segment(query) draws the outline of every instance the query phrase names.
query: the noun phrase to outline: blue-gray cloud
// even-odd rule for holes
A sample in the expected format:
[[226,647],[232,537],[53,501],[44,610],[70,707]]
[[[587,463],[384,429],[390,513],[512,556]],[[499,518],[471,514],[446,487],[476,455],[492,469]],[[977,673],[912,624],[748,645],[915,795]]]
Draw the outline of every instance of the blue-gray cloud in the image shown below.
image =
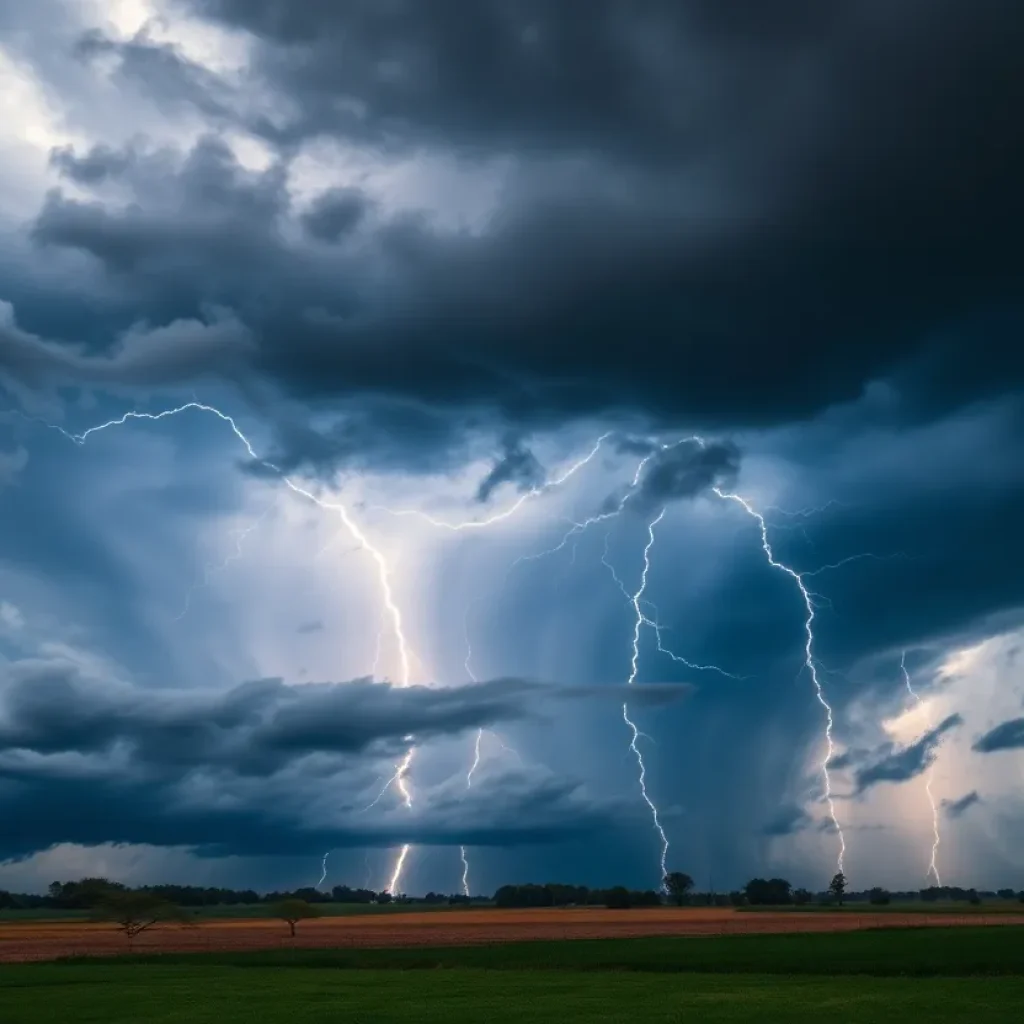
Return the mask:
[[916,742],[900,750],[890,753],[872,764],[857,770],[855,774],[855,793],[862,794],[870,788],[884,782],[901,783],[916,777],[921,774],[933,763],[937,746],[943,734],[964,724],[960,714],[951,714]]
[[1024,717],[1006,721],[996,726],[977,739],[972,746],[974,750],[981,753],[987,753],[1024,748]]
[[946,799],[942,801],[942,807],[948,817],[952,819],[956,819],[961,817],[972,807],[982,803],[982,799],[977,791],[974,790],[955,800]]

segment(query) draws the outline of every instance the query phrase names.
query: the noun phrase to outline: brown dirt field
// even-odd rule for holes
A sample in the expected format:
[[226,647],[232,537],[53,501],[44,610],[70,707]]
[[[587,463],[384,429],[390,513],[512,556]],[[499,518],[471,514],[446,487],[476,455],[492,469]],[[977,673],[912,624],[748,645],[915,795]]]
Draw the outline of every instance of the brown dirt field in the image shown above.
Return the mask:
[[[130,951],[144,953],[303,948],[430,946],[484,944],[523,940],[551,940],[669,935],[690,936],[794,932],[825,932],[890,927],[1024,924],[1024,914],[885,914],[769,912],[752,914],[712,908],[613,910],[597,909],[481,910],[324,918],[299,923],[296,939],[289,938],[285,923],[271,920],[209,920],[197,927],[159,926],[136,938]],[[110,925],[81,922],[0,923],[0,962],[47,960],[70,955],[110,956],[130,952],[128,940]]]

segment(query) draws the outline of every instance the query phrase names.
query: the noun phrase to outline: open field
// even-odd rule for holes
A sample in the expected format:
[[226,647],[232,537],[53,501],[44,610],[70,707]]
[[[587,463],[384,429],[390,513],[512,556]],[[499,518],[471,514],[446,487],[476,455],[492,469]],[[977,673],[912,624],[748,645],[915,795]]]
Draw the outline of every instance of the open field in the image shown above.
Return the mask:
[[[415,905],[364,903],[327,903],[316,904],[323,917],[374,916],[388,916],[396,914],[421,913],[445,913],[456,912],[465,908],[444,903]],[[44,907],[25,909],[8,909],[0,911],[0,929],[6,923],[41,922],[90,921],[90,910],[73,910]],[[184,908],[202,922],[208,919],[264,919],[271,916],[271,905],[266,903],[247,904],[219,904]],[[1024,905],[1018,911],[1024,914]],[[476,904],[485,907],[492,904]]]
[[291,950],[7,965],[0,967],[0,1014],[5,1024],[87,1022],[153,1024],[183,1020],[229,1024],[252,1021],[309,1024],[347,1019],[380,1022],[540,1021],[545,1022],[600,1021],[829,1022],[836,1024],[904,1022],[908,1020],[987,1024],[1014,1019],[1024,996],[1024,928],[918,929],[911,932],[879,929],[823,935],[756,935],[715,938],[663,938],[518,944],[432,949]]
[[[282,922],[267,919],[209,920],[195,927],[159,926],[138,936],[130,948],[136,952],[184,952],[267,950],[287,948],[323,948],[439,946],[473,945],[533,940],[620,938],[652,936],[699,936],[849,931],[874,928],[1024,924],[1024,915],[875,914],[774,912],[744,914],[728,909],[701,908],[624,910],[584,909],[504,910],[490,909],[325,918],[302,922],[293,940]],[[129,951],[128,941],[112,925],[85,922],[0,924],[0,962],[55,959],[60,957],[118,955]]]

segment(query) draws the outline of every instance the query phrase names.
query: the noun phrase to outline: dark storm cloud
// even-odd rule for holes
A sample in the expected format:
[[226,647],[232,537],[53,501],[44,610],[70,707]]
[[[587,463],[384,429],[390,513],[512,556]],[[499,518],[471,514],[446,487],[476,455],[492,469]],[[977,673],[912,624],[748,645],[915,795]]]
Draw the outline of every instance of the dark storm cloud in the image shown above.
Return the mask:
[[693,497],[714,487],[728,487],[735,479],[739,469],[740,450],[730,442],[701,443],[695,440],[688,440],[660,451],[648,463],[637,490],[628,502],[631,508],[645,511],[674,501]]
[[[418,741],[538,714],[547,700],[625,699],[625,686],[551,687],[512,678],[456,688],[398,687],[368,681],[287,686],[278,680],[259,680],[222,692],[147,690],[86,678],[78,665],[58,658],[5,664],[0,685],[0,814],[20,825],[0,842],[0,857],[25,855],[58,842],[118,842],[199,846],[213,853],[281,853],[318,846],[391,845],[397,842],[487,845],[552,842],[608,826],[623,808],[589,797],[575,780],[533,768],[495,776],[484,770],[469,793],[461,779],[420,792],[416,809],[367,814],[366,806],[380,787],[375,758],[393,759],[408,747],[410,735]],[[687,694],[688,686],[645,686],[629,696],[640,703],[658,703]]]
[[982,802],[979,794],[976,790],[968,793],[962,797],[955,800],[946,799],[942,801],[942,806],[947,816],[952,819],[960,818],[968,810],[973,806]]
[[[528,771],[482,779],[468,792],[421,793],[418,807],[369,813],[338,796],[331,807],[323,803],[324,787],[335,781],[330,774],[290,780],[287,785],[264,783],[262,791],[237,786],[221,775],[195,772],[187,779],[140,779],[110,773],[45,769],[0,758],[0,812],[20,824],[16,831],[7,830],[0,839],[0,859],[27,856],[58,843],[96,845],[108,842],[190,847],[209,856],[307,855],[341,847],[392,846],[406,842],[422,845],[508,846],[556,842],[609,829],[612,819],[629,813],[618,803],[590,798],[576,781]],[[343,775],[334,793],[345,793]]]
[[425,737],[459,733],[465,729],[524,717],[528,699],[542,697],[542,688],[519,681],[487,683],[471,688],[398,688],[364,679],[348,683],[287,686],[279,680],[253,681],[223,692],[191,691],[141,691],[125,687],[106,687],[80,677],[73,664],[32,660],[6,667],[0,697],[0,751],[24,750],[42,754],[107,752],[124,747],[138,765],[221,766],[244,773],[271,774],[296,759],[318,752],[357,754],[374,747],[396,748],[409,733]]
[[933,763],[937,746],[945,733],[964,724],[960,714],[952,714],[914,743],[898,751],[889,754],[873,764],[857,770],[855,774],[855,793],[859,795],[879,783],[888,782],[898,783],[907,781],[920,775]]
[[247,329],[230,313],[223,310],[207,311],[208,320],[179,319],[158,328],[139,323],[124,332],[110,351],[99,357],[91,357],[80,349],[49,342],[19,328],[11,305],[0,300],[0,377],[7,375],[31,386],[41,387],[68,383],[144,387],[156,384],[182,384],[210,374],[228,375],[237,371],[253,348],[252,338]]
[[486,476],[477,487],[476,500],[482,503],[487,502],[495,490],[503,484],[512,482],[519,491],[526,491],[543,483],[545,478],[544,470],[532,452],[515,436],[506,436],[502,453]]
[[84,678],[75,663],[58,660],[27,660],[6,665],[0,673],[0,752],[29,751],[39,755],[128,752],[135,766],[220,767],[244,774],[270,775],[298,759],[317,753],[356,755],[367,751],[388,752],[404,746],[409,735],[421,741],[540,714],[540,706],[552,700],[606,699],[654,705],[680,699],[692,690],[685,684],[659,684],[628,688],[621,686],[554,686],[517,679],[501,679],[460,687],[399,687],[370,680],[290,686],[276,679],[249,682],[226,691],[186,690],[170,692],[106,685]]
[[976,740],[973,746],[974,750],[983,753],[987,753],[1024,748],[1024,718],[1018,718],[1001,723]]
[[[275,231],[282,210],[256,204],[240,219],[201,217],[202,193],[184,190],[172,213],[155,199],[175,178],[153,178],[132,215],[55,198],[39,217],[39,240],[89,251],[126,287],[166,307],[216,299],[232,307],[262,341],[257,366],[299,395],[347,395],[368,391],[464,410],[488,405],[519,421],[619,409],[644,411],[656,420],[739,425],[791,419],[859,393],[866,381],[920,355],[939,329],[947,339],[918,368],[942,404],[1018,385],[1024,365],[1011,338],[1022,276],[1024,130],[1017,115],[1024,93],[1024,25],[1010,0],[991,0],[969,10],[952,0],[917,0],[895,12],[880,0],[839,8],[792,0],[765,11],[746,1],[725,18],[707,1],[579,4],[396,4],[193,0],[194,11],[255,34],[254,81],[281,100],[273,118],[246,114],[248,127],[279,143],[330,133],[397,152],[456,151],[469,160],[512,157],[514,169],[500,209],[481,232],[448,234],[419,217],[381,225],[357,264],[342,268],[331,253],[298,252]],[[84,48],[121,61],[119,74],[215,117],[229,117],[228,84],[205,77],[171,50],[140,37],[124,45],[92,36]],[[229,211],[238,198],[230,188],[219,195]]]

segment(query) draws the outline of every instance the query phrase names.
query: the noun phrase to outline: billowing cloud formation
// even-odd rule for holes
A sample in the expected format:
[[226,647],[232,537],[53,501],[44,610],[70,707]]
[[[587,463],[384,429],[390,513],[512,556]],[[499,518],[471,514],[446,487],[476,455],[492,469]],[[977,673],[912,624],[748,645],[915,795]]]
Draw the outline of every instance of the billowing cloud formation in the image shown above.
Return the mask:
[[[490,778],[485,772],[471,794],[447,783],[421,795],[430,810],[364,816],[376,782],[363,755],[393,757],[408,746],[410,735],[421,741],[531,715],[547,695],[563,699],[625,696],[622,687],[545,687],[520,680],[499,680],[455,688],[397,687],[362,679],[343,684],[284,685],[280,680],[260,680],[224,692],[142,690],[88,679],[69,661],[28,659],[4,667],[0,703],[0,810],[20,825],[0,846],[0,855],[24,855],[58,842],[182,843],[238,853],[284,852],[290,845],[386,845],[394,842],[500,844],[547,841],[598,826],[612,808],[586,798],[577,782],[532,769]],[[637,703],[679,698],[685,686],[642,687],[635,695]]]
[[972,807],[982,802],[981,798],[978,792],[974,790],[957,799],[953,800],[947,799],[942,801],[942,807],[948,817],[952,819],[956,819],[961,817]]
[[855,790],[857,795],[882,782],[897,783],[907,781],[920,775],[933,763],[937,746],[945,733],[963,724],[963,717],[957,713],[948,716],[938,725],[913,744],[887,755],[869,766],[858,769],[855,774]]
[[987,753],[1024,748],[1024,717],[1006,721],[995,727],[977,739],[973,745],[973,749],[982,753]]
[[[660,419],[735,425],[786,421],[859,394],[868,381],[918,359],[928,365],[917,381],[920,403],[942,405],[1017,386],[1024,365],[1005,341],[1017,322],[1024,146],[1013,115],[1024,93],[1019,18],[1009,2],[970,12],[949,0],[914,3],[897,18],[881,0],[827,13],[802,0],[789,0],[767,15],[750,2],[724,20],[707,0],[604,1],[590,8],[490,0],[468,13],[458,3],[377,5],[190,0],[195,14],[249,34],[254,61],[234,84],[145,35],[123,42],[92,35],[79,55],[102,54],[109,74],[165,103],[258,134],[275,152],[267,169],[243,171],[223,144],[206,139],[186,156],[59,152],[54,161],[80,185],[117,178],[130,188],[138,205],[122,207],[54,193],[37,219],[39,243],[88,253],[131,304],[154,303],[182,318],[201,302],[227,305],[261,343],[253,363],[295,394],[349,396],[366,392],[463,411],[489,406],[519,420],[626,409]],[[366,203],[353,192],[324,191],[305,217],[314,237],[337,243],[315,252],[278,229],[291,212],[285,167],[295,149],[314,137],[403,154],[426,151],[502,179],[501,211],[475,232],[452,232],[422,216],[385,216],[365,239],[346,245]],[[935,329],[989,316],[978,335],[924,352]],[[996,375],[978,352],[991,345],[1004,352]]]
[[738,448],[730,442],[716,442],[704,443],[688,440],[658,451],[647,465],[636,492],[630,499],[629,506],[639,510],[647,510],[677,500],[693,497],[715,486],[729,485],[734,480],[739,468],[740,456]]
[[208,374],[226,374],[238,369],[244,356],[252,350],[252,337],[232,314],[212,309],[209,320],[180,319],[158,328],[139,323],[124,332],[113,349],[100,356],[92,356],[81,350],[46,341],[19,328],[11,305],[0,300],[0,378],[7,375],[22,383],[39,387],[56,384],[129,385],[144,387],[159,384],[180,384]]
[[504,679],[457,687],[396,686],[367,679],[338,684],[287,685],[276,679],[255,681],[221,692],[204,690],[170,691],[141,690],[84,679],[76,666],[67,661],[34,659],[6,665],[0,674],[0,753],[27,752],[37,755],[123,753],[139,768],[218,766],[244,775],[269,775],[302,758],[315,754],[391,753],[407,745],[408,735],[420,741],[523,718],[551,699],[607,698],[620,701],[627,692],[634,703],[661,703],[680,698],[689,688],[678,684],[632,688],[588,686],[552,687],[517,679]]

